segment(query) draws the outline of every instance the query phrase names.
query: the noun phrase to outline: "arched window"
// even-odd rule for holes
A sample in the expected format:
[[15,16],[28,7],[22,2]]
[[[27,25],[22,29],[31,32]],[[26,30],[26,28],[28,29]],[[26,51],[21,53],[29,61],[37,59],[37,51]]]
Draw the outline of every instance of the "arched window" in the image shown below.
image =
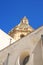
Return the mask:
[[20,38],[22,38],[26,35],[22,34],[21,33]]
[[25,57],[23,61],[23,65],[27,65],[26,64],[29,60],[29,55]]
[[21,54],[19,61],[20,65],[25,65],[29,62],[30,54],[29,56],[28,52],[25,52]]

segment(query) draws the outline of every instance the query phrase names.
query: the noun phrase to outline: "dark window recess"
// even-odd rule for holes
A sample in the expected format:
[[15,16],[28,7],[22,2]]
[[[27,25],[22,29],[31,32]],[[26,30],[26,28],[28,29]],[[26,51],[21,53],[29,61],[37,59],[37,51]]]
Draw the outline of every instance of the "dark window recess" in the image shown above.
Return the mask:
[[23,61],[23,65],[27,65],[25,64],[29,61],[29,57],[31,56],[26,56]]
[[20,38],[22,38],[26,35],[22,34],[21,33]]
[[43,35],[41,35],[41,39],[43,40]]
[[43,35],[41,35],[42,44],[43,46]]
[[9,56],[10,56],[9,52],[6,59],[3,63],[3,65],[8,65],[9,61]]

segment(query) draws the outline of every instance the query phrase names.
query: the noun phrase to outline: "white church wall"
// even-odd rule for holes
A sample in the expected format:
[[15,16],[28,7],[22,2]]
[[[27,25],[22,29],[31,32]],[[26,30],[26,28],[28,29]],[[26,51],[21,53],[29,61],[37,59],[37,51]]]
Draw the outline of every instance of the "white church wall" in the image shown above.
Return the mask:
[[[29,35],[25,37],[20,40],[19,40],[6,48],[4,50],[0,51],[0,56],[1,60],[0,58],[0,64],[2,61],[2,64],[5,60],[8,53],[10,53],[9,61],[8,65],[16,65],[16,62],[18,58],[19,55],[20,57],[20,55],[23,51],[27,51],[28,50],[31,55],[31,51],[32,52],[34,47],[39,40],[40,38],[41,40],[41,34],[43,34],[43,28],[40,29],[42,30],[39,29]],[[39,47],[38,46],[38,48],[39,48]]]
[[34,65],[43,65],[42,62],[43,62],[42,59],[42,50],[41,41],[39,41],[39,42],[36,46],[34,50]]

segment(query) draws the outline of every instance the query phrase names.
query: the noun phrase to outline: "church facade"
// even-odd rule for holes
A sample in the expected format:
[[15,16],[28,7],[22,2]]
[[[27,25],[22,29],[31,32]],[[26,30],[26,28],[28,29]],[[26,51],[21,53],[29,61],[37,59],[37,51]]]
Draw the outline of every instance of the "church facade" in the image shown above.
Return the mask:
[[[0,65],[43,65],[43,26],[35,30],[29,25],[29,22],[27,18],[25,17],[21,20],[20,24],[19,24],[8,33],[7,35],[11,37],[10,42],[8,42],[9,44],[10,45],[8,45],[4,48],[0,50]],[[0,42],[6,41],[4,39],[3,41]],[[7,40],[9,37],[8,38],[5,37]],[[1,35],[0,37],[1,39]],[[13,43],[12,41],[13,39]],[[3,33],[2,32],[2,34],[3,34]],[[9,40],[8,39],[8,41],[9,41]],[[6,42],[6,43],[7,43],[7,42]]]

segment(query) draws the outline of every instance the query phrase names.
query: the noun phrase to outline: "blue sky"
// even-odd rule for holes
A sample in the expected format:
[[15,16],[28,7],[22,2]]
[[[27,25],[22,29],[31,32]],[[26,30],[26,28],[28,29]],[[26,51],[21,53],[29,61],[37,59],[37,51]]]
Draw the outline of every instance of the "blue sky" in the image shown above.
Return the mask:
[[28,20],[29,18],[30,24],[34,29],[36,29],[41,26],[43,25],[43,0],[0,0],[0,28],[6,32],[7,33],[21,21],[19,20],[25,16],[27,16]]

